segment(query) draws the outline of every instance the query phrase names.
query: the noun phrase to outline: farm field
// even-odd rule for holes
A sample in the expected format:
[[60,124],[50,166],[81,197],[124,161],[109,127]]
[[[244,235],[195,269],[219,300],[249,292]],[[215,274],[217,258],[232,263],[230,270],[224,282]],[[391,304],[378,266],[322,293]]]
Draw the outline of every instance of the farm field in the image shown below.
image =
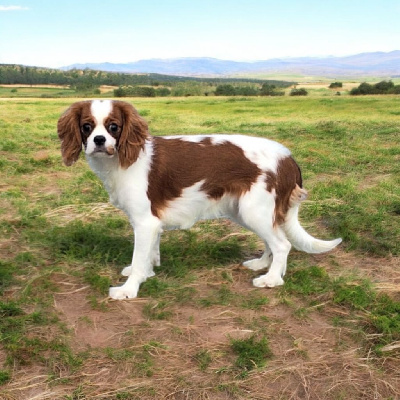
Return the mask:
[[255,235],[225,220],[200,222],[190,230],[164,232],[161,244],[161,267],[156,268],[157,275],[142,285],[137,299],[113,302],[107,298],[108,287],[125,281],[119,272],[131,262],[133,238],[127,218],[107,202],[109,197],[82,157],[72,168],[62,164],[56,127],[59,116],[75,99],[17,98],[0,100],[0,400],[85,399],[123,400],[144,399],[400,399],[400,96],[318,96],[318,92],[309,97],[209,97],[128,99],[148,121],[152,135],[204,133],[237,133],[269,137],[289,147],[300,166],[309,198],[302,204],[300,219],[309,232],[321,239],[343,238],[343,244],[331,253],[313,256],[291,250],[284,286],[272,289],[255,289],[250,283],[257,274],[239,265],[242,261],[260,256],[263,247]]
[[[96,96],[103,97],[112,97],[115,89],[118,89],[118,86],[112,86],[102,85],[98,87],[98,93],[94,95],[93,91],[84,92],[79,92],[67,85],[63,86],[58,85],[17,85],[19,84],[7,85],[0,85],[0,99],[15,98],[61,98],[84,97]],[[342,83],[343,87],[334,89],[329,89],[330,81],[326,80],[321,80],[301,81],[297,84],[281,90],[288,96],[293,87],[304,88],[308,91],[310,97],[331,97],[339,91],[341,94],[348,95],[349,91],[355,87],[359,86],[360,82],[346,81]],[[206,89],[199,89],[211,94],[215,92],[218,84],[206,86]],[[255,86],[249,82],[248,86]],[[239,85],[247,85],[244,83],[240,83]],[[255,85],[257,88],[261,85]]]

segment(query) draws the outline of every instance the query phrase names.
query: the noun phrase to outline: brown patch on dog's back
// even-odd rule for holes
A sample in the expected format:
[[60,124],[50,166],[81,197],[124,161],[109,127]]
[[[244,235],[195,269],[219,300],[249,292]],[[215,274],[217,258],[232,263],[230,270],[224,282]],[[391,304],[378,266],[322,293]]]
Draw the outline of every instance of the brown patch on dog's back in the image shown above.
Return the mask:
[[274,225],[281,225],[285,220],[286,215],[293,201],[293,191],[296,191],[302,194],[306,194],[306,191],[302,189],[302,179],[301,172],[299,167],[292,157],[286,157],[278,161],[277,171],[276,174],[272,172],[267,172],[266,179],[267,190],[271,192],[274,188],[276,193],[275,206],[275,218]]
[[262,171],[244,155],[243,149],[227,141],[213,144],[211,138],[206,137],[199,142],[192,142],[180,138],[168,139],[157,137],[153,139],[154,151],[149,178],[148,196],[151,202],[151,208],[153,215],[160,217],[160,211],[167,206],[167,202],[181,196],[183,190],[203,180],[201,188],[211,199],[220,199],[225,193],[238,197],[249,190]]

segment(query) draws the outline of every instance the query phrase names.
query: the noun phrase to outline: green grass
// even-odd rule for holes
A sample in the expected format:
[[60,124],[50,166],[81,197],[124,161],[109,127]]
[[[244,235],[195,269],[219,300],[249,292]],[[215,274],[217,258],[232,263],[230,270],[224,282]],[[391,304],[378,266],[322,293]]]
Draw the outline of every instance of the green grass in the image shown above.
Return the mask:
[[[391,361],[398,362],[398,353],[380,350],[400,340],[400,305],[395,283],[397,269],[390,276],[373,275],[374,271],[398,259],[400,251],[400,139],[398,122],[400,98],[395,96],[337,97],[317,93],[307,98],[222,98],[136,99],[132,101],[149,122],[151,132],[157,135],[230,132],[269,137],[287,145],[302,168],[305,187],[311,193],[300,209],[300,219],[309,232],[321,238],[343,237],[342,253],[315,257],[295,252],[291,253],[284,287],[271,290],[251,288],[252,272],[235,266],[243,260],[254,258],[261,246],[256,238],[230,223],[209,221],[196,224],[191,230],[164,232],[161,244],[162,266],[155,268],[156,275],[141,286],[138,299],[131,302],[105,302],[109,286],[125,282],[119,271],[131,262],[133,242],[132,229],[126,217],[107,204],[108,195],[83,158],[71,169],[62,165],[56,129],[57,118],[74,99],[55,99],[19,98],[0,101],[0,243],[0,355],[5,361],[0,367],[0,397],[13,398],[9,384],[19,374],[39,368],[47,386],[66,384],[65,398],[89,398],[97,384],[94,377],[104,368],[124,377],[117,389],[110,382],[104,398],[160,398],[191,393],[199,398],[216,397],[244,398],[258,376],[274,387],[280,384],[279,375],[291,382],[295,375],[274,365],[277,375],[270,376],[269,365],[282,359],[303,367],[304,356],[318,364],[313,356],[314,341],[306,349],[300,346],[302,337],[313,336],[315,320],[321,319],[340,338],[331,346],[333,359],[344,349],[356,357],[374,359],[370,377],[380,368],[389,377]],[[83,350],[76,342],[76,336],[83,328],[106,344],[94,343]],[[87,311],[81,317],[65,315],[64,298]],[[376,290],[376,281],[386,279],[392,291]],[[371,273],[360,263],[353,267],[352,259],[368,259]],[[237,343],[229,339],[230,332],[246,332]],[[352,388],[340,387],[337,392],[353,397]],[[290,384],[281,398],[290,397],[296,389]],[[395,398],[397,393],[382,390],[382,398]],[[298,334],[289,331],[291,326],[303,332]],[[164,384],[149,382],[156,376]],[[322,380],[308,382],[310,388]],[[333,369],[330,377],[339,373]]]
[[65,368],[74,369],[80,366],[82,362],[81,357],[73,353],[68,344],[63,341],[63,336],[47,339],[40,337],[32,337],[26,333],[33,330],[40,331],[46,327],[54,326],[57,330],[58,319],[56,315],[50,315],[39,307],[35,311],[28,313],[22,310],[21,305],[12,302],[0,302],[0,341],[8,356],[6,363],[9,366],[23,366],[35,363],[49,366],[50,370],[61,367]]
[[237,356],[235,363],[235,365],[241,372],[241,376],[243,377],[247,376],[247,373],[255,368],[259,368],[264,367],[268,359],[272,358],[272,353],[269,347],[267,339],[263,336],[261,339],[257,339],[254,335],[246,339],[231,339],[231,346],[233,351]]
[[2,86],[0,89],[0,98],[49,98],[70,97],[75,95],[75,91],[66,87],[39,87],[35,86],[27,87],[22,87]]
[[13,277],[17,269],[17,268],[13,263],[0,261],[0,294],[3,294],[4,289],[12,283],[13,279]]
[[151,342],[145,345],[141,348],[136,350],[124,349],[106,348],[105,351],[106,356],[114,362],[119,364],[124,363],[127,367],[129,366],[137,376],[142,376],[149,377],[153,376],[154,372],[154,361],[151,352],[153,348],[161,347],[161,348],[165,347],[161,344],[156,342]]
[[0,385],[2,385],[6,383],[11,380],[11,375],[9,371],[4,370],[0,370]]
[[212,362],[212,355],[211,355],[209,350],[205,349],[201,350],[195,355],[195,360],[198,362],[200,370],[203,371],[207,370],[207,369],[210,365]]
[[[368,334],[374,335],[374,340],[366,345],[368,350],[379,351],[380,347],[400,340],[400,303],[386,294],[377,293],[369,281],[351,278],[331,278],[323,268],[315,266],[297,268],[287,276],[285,285],[281,290],[282,297],[287,298],[293,296],[305,296],[309,307],[313,309],[316,305],[320,309],[329,304],[339,305],[349,310],[348,320],[356,320],[359,327]],[[300,315],[306,316],[308,307],[302,307],[295,311]],[[323,306],[318,306],[322,299]]]

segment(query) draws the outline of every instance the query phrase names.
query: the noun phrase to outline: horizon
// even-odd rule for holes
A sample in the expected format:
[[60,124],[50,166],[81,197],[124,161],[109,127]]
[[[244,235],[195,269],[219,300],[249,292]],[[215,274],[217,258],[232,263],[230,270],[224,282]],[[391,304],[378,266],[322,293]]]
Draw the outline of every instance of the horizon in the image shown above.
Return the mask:
[[400,32],[397,28],[400,5],[396,0],[383,0],[378,3],[373,0],[337,0],[333,3],[316,0],[284,0],[278,4],[271,0],[195,0],[190,3],[184,0],[148,0],[145,4],[137,0],[118,0],[97,5],[96,0],[62,0],[55,2],[48,0],[16,0],[10,5],[0,4],[0,63],[55,68],[76,64],[98,63],[125,64],[145,60],[160,60],[186,58],[206,58],[242,62],[254,62],[274,59],[343,57],[365,53],[395,51],[400,41]]
[[207,59],[227,62],[250,63],[255,63],[276,60],[305,59],[318,59],[339,58],[352,57],[367,54],[379,53],[386,54],[400,52],[398,49],[387,51],[382,51],[378,50],[369,52],[365,52],[343,55],[339,56],[335,55],[326,55],[304,56],[299,56],[293,57],[289,56],[285,57],[278,57],[266,59],[252,60],[244,60],[224,59],[213,57],[201,56],[191,57],[193,56],[185,57],[157,58],[159,57],[123,62],[119,63],[119,62],[102,61],[98,62],[79,62],[57,67],[51,67],[40,65],[23,64],[2,62],[0,60],[0,65],[20,65],[25,67],[55,69],[60,69],[69,68],[76,65],[102,65],[106,64],[115,65],[128,65],[143,61],[165,61],[188,60],[193,59],[191,60]]

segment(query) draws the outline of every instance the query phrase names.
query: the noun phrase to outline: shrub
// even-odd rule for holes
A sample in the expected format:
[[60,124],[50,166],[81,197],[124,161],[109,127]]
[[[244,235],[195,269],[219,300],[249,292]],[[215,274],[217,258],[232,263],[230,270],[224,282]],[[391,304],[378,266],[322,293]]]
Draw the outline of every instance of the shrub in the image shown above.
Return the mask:
[[121,87],[117,88],[119,89],[114,89],[114,97],[126,97],[126,91]]
[[360,84],[357,88],[353,88],[350,92],[351,95],[358,95],[381,94],[400,94],[400,89],[399,85],[394,85],[392,81],[382,81],[375,84],[371,84],[364,82]]
[[292,89],[290,93],[290,96],[307,96],[308,94],[307,90],[303,88],[295,89],[297,88],[293,89]]
[[330,84],[329,88],[333,89],[336,88],[342,88],[343,86],[344,85],[340,82],[334,82]]
[[156,92],[154,88],[150,87],[144,87],[138,86],[134,92],[134,95],[138,97],[154,97],[156,96]]

